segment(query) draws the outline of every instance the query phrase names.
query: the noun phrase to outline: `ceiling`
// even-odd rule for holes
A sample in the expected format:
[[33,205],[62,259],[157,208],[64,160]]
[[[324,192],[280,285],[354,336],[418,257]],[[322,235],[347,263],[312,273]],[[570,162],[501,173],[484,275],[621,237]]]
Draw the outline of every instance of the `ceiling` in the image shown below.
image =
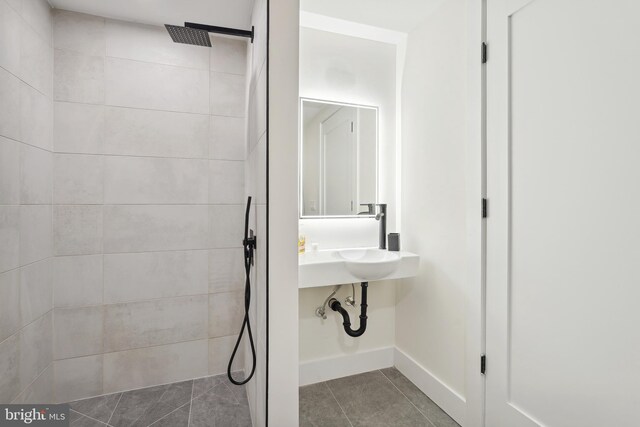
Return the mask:
[[387,29],[402,32],[408,32],[422,22],[446,0],[301,0],[301,10],[309,12]]
[[49,0],[52,6],[56,8],[86,13],[99,16],[156,25],[170,24],[181,25],[186,21],[243,29],[250,29],[250,17],[253,5],[253,0]]

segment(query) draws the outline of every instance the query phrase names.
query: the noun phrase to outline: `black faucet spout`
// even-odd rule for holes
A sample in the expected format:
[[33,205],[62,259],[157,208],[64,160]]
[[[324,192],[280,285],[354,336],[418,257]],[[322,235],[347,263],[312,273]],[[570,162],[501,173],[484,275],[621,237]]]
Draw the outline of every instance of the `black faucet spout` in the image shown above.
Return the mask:
[[387,208],[387,204],[377,204],[378,212],[375,217],[379,222],[379,249],[387,249],[386,240],[386,236]]

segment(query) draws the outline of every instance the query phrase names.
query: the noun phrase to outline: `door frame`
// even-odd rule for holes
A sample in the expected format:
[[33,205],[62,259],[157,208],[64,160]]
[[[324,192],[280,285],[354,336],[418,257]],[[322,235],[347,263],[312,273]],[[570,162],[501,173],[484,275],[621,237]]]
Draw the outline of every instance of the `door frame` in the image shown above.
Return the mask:
[[[320,199],[322,203],[320,211],[321,216],[327,216],[326,210],[327,206],[327,192],[326,188],[327,168],[326,139],[327,123],[343,111],[343,107],[340,107],[339,109],[320,122],[320,136],[319,140],[320,150]],[[351,168],[350,172],[351,196],[351,212],[347,215],[354,215],[354,208],[357,209],[354,203],[359,201],[358,193],[359,181],[358,159],[359,149],[357,136],[357,118],[352,118],[351,123],[352,129],[350,139],[351,147]]]
[[[486,185],[486,109],[487,69],[486,64],[482,60],[482,46],[487,40],[486,0],[467,0],[468,53],[467,106],[466,177],[467,235],[467,260],[466,264],[467,280],[465,311],[466,315],[465,328],[465,390],[466,412],[463,427],[485,427],[485,376],[481,372],[481,356],[485,354],[486,316],[486,218],[483,218],[483,199],[487,198]],[[490,371],[490,360],[486,366]]]

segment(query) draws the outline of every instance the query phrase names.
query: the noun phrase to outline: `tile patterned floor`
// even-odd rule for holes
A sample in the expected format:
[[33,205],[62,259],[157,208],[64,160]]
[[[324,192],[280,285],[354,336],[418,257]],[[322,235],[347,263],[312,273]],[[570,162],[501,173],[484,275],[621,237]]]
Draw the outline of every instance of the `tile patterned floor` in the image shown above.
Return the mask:
[[395,368],[389,368],[302,387],[300,389],[300,427],[459,427],[459,425]]
[[159,427],[251,427],[251,420],[245,388],[236,386],[230,383],[225,375],[209,377],[113,394],[71,402],[70,425],[74,427],[146,427],[150,426]]

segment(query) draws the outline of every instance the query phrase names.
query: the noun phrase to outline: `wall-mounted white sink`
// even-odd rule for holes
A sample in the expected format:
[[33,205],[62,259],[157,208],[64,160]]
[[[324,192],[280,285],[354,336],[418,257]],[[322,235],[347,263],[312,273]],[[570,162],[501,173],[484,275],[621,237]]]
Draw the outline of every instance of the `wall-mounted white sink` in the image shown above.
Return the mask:
[[346,249],[336,251],[336,256],[344,260],[347,270],[360,279],[364,281],[370,281],[382,278],[394,272],[400,264],[400,255],[396,252],[390,252],[385,250],[375,249]]
[[299,255],[299,288],[307,288],[357,282],[383,280],[411,277],[416,275],[419,267],[419,255],[407,252],[392,252],[375,248],[357,248],[355,249],[340,249],[309,252]]

